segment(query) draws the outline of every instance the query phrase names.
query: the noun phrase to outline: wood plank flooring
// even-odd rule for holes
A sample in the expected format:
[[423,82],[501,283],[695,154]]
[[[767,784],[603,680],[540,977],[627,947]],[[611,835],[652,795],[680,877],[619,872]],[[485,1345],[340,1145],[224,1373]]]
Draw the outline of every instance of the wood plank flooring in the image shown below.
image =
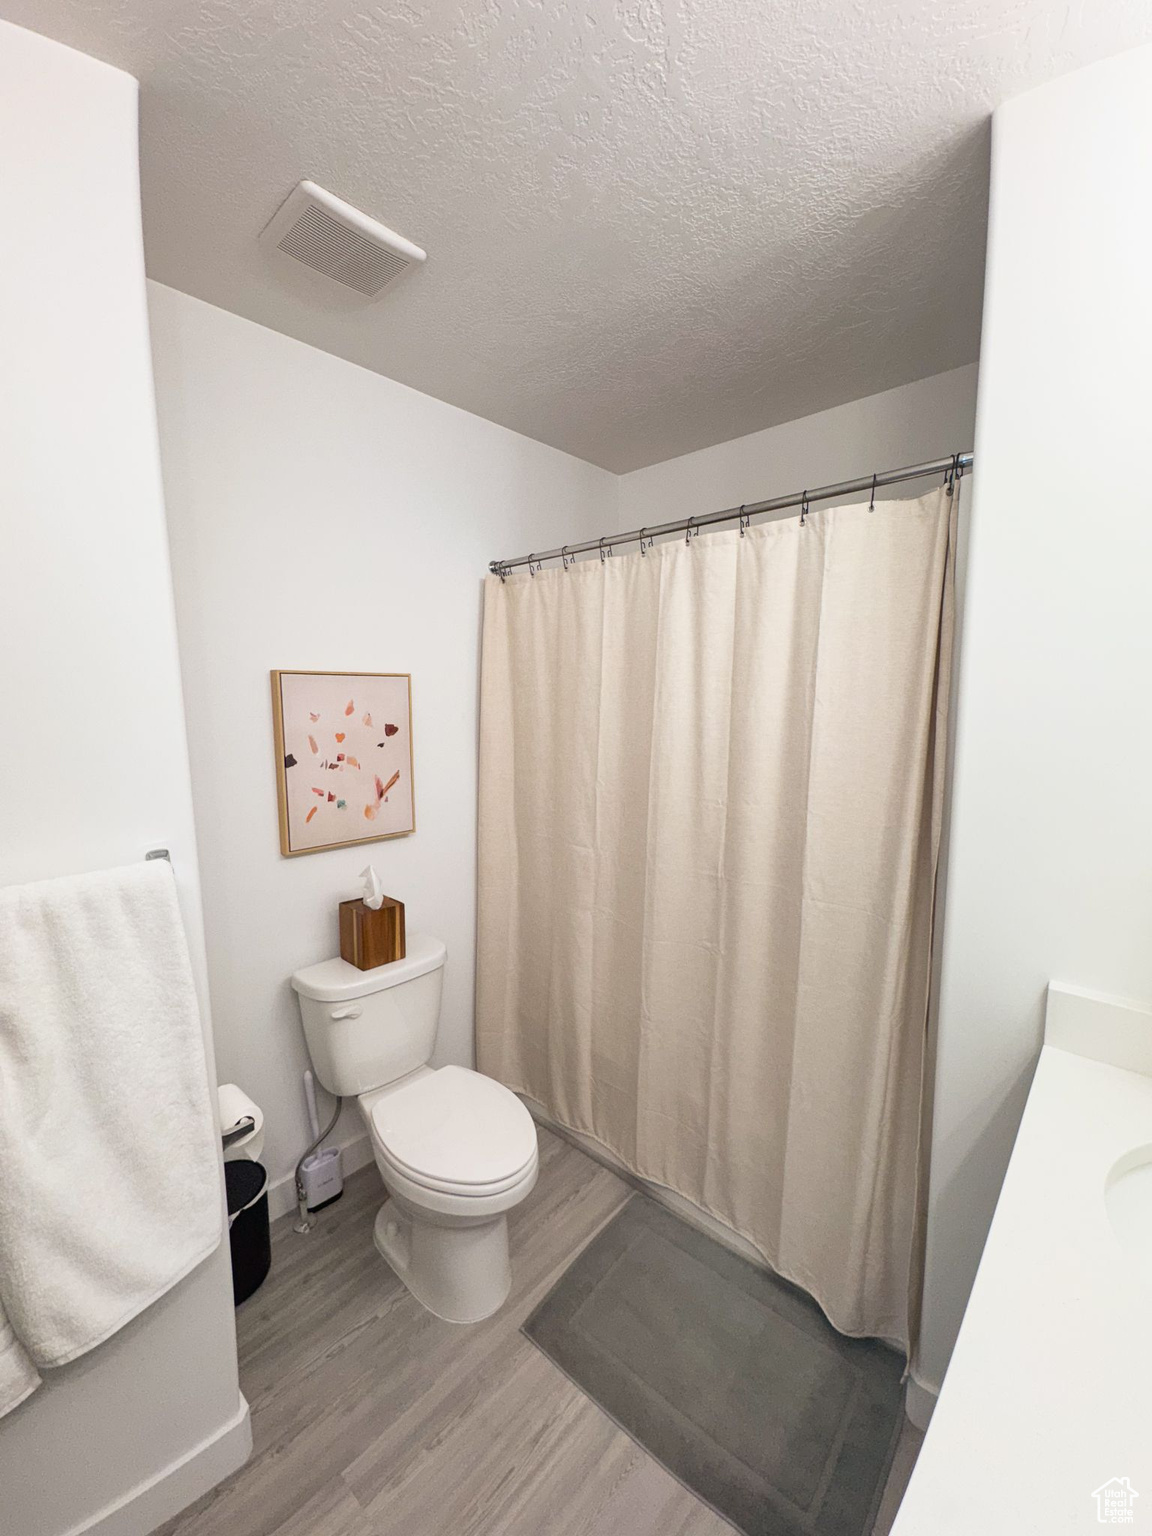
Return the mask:
[[[384,1194],[374,1166],[357,1173],[308,1237],[292,1233],[290,1216],[273,1224],[273,1272],[263,1287],[237,1314],[241,1384],[252,1408],[254,1455],[242,1470],[163,1528],[156,1536],[730,1536],[731,1528],[626,1436],[518,1331],[524,1319],[578,1252],[630,1196],[630,1186],[569,1143],[540,1129],[541,1173],[535,1191],[510,1216],[513,1292],[497,1316],[466,1328],[439,1321],[416,1303],[374,1251],[371,1223]],[[886,1533],[914,1461],[919,1438],[911,1431],[898,1456],[875,1536]]]

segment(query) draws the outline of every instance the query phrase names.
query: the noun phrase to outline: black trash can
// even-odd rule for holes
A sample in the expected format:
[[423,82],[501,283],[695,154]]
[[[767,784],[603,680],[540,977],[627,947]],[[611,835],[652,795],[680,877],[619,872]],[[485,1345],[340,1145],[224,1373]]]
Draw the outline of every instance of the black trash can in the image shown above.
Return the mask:
[[270,1269],[271,1257],[267,1170],[261,1164],[245,1159],[235,1159],[224,1163],[227,1204],[230,1227],[230,1240],[234,1303],[238,1305],[254,1293],[264,1281]]

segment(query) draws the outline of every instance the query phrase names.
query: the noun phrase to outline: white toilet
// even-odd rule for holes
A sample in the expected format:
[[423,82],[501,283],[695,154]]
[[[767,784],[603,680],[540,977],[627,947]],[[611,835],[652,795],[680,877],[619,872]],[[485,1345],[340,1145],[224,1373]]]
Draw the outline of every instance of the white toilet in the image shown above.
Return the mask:
[[537,1134],[532,1117],[513,1093],[497,1081],[456,1065],[433,1069],[427,1064],[435,1043],[446,949],[438,939],[413,935],[405,959],[364,972],[337,957],[300,970],[292,975],[314,1068],[323,1086],[336,1095],[356,1097],[372,1138],[377,1166],[390,1197],[376,1216],[375,1245],[410,1291],[429,1311],[451,1322],[475,1322],[495,1312],[507,1297],[511,1283],[506,1214],[532,1191],[538,1172]]

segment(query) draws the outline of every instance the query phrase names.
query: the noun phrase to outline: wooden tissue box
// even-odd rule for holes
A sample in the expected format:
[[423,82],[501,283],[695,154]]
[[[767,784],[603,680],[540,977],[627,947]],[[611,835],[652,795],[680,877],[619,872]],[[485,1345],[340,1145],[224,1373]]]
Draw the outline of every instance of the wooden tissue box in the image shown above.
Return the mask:
[[360,897],[339,903],[340,954],[345,961],[362,970],[368,970],[406,957],[404,903],[384,896],[383,905],[377,909],[368,908]]

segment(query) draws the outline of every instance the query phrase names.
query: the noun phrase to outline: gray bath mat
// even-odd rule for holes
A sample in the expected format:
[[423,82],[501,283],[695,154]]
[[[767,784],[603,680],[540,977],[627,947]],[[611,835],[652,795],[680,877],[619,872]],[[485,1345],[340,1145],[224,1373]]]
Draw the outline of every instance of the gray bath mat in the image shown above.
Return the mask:
[[676,1477],[748,1536],[869,1536],[902,1423],[901,1357],[880,1343],[847,1339],[833,1331],[814,1301],[734,1254],[637,1194],[586,1248],[524,1325],[524,1331],[567,1375]]

